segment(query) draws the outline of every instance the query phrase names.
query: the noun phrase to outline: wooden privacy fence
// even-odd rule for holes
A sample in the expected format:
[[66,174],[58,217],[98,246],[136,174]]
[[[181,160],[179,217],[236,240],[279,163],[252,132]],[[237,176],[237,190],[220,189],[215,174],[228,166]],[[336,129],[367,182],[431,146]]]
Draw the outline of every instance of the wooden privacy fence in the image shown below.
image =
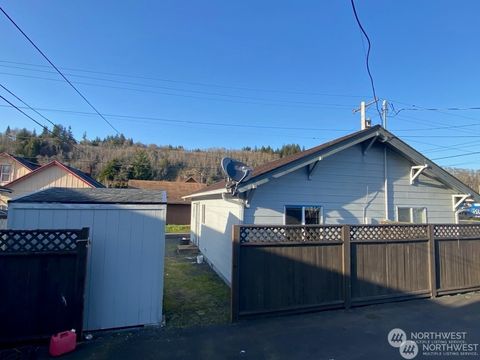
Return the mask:
[[429,225],[366,225],[274,226],[238,225],[233,228],[232,295],[232,320],[274,313],[293,313],[401,300],[410,298],[429,297],[446,294],[480,290],[480,225],[433,224]]
[[46,338],[57,332],[75,328],[79,336],[82,332],[85,278],[86,270],[87,248],[89,229],[85,228],[77,230],[0,230],[0,282],[2,290],[0,312],[0,343],[9,343],[25,340]]

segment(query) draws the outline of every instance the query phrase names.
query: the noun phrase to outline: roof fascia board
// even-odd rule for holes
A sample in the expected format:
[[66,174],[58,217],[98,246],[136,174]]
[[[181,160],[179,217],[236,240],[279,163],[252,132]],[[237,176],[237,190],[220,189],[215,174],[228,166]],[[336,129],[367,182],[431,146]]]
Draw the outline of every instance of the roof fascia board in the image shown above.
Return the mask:
[[184,196],[182,196],[182,199],[187,199],[199,197],[203,196],[214,195],[225,193],[228,191],[224,188],[220,188],[222,189],[217,189],[199,193],[192,194]]
[[16,209],[47,209],[51,210],[58,209],[87,210],[98,209],[104,210],[108,209],[117,210],[121,209],[152,210],[164,210],[166,205],[165,203],[150,204],[146,203],[127,204],[105,203],[94,203],[96,202],[88,203],[56,203],[34,202],[28,203],[16,202],[12,202],[9,206],[9,210],[12,211]]

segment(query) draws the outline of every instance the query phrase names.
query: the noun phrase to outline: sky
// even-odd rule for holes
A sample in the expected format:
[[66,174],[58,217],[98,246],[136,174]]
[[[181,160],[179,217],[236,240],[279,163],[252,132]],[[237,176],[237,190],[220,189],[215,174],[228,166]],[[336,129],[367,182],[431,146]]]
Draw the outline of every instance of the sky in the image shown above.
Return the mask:
[[[365,64],[367,43],[355,21],[350,1],[184,1],[180,0],[144,1],[17,1],[0,1],[0,5],[94,106],[124,135],[148,144],[183,146],[188,149],[220,147],[235,148],[296,143],[308,148],[360,129],[359,113],[352,113],[362,100],[371,101],[373,96]],[[360,19],[371,40],[370,65],[378,98],[392,104],[386,128],[441,165],[480,169],[480,159],[476,145],[480,137],[480,110],[448,110],[452,108],[479,108],[480,56],[478,17],[480,6],[478,1],[432,1],[356,0],[356,7]],[[54,70],[4,16],[0,13],[0,83],[52,121],[71,127],[78,140],[86,132],[88,138],[116,134]],[[0,132],[8,126],[41,130],[39,126],[5,103],[0,103]],[[374,125],[382,122],[375,108],[370,106],[367,113]],[[18,105],[22,104],[0,88],[0,94]],[[41,123],[49,124],[32,111],[24,110]]]

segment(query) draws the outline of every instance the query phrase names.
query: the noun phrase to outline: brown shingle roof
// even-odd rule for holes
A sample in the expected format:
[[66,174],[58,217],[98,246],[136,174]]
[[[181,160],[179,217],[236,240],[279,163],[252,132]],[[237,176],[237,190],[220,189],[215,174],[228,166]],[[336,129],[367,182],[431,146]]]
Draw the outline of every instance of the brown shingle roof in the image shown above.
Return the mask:
[[191,200],[183,200],[182,197],[191,193],[199,191],[206,188],[206,184],[188,182],[170,181],[160,181],[138,180],[128,180],[128,188],[144,189],[157,190],[163,190],[167,192],[167,204],[182,204],[189,203]]

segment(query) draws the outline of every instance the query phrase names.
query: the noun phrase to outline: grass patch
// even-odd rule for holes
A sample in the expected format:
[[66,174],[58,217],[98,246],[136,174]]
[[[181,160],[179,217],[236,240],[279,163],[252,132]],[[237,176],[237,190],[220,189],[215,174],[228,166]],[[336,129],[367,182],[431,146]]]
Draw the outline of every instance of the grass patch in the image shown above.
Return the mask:
[[166,323],[167,327],[186,327],[202,325],[220,324],[228,322],[230,310],[229,306],[230,298],[230,289],[207,264],[196,264],[194,255],[178,255],[175,251],[177,243],[172,241],[167,243],[165,267],[164,310],[166,318]]
[[170,225],[166,225],[166,233],[189,233],[190,231],[190,225],[176,225],[168,224]]

